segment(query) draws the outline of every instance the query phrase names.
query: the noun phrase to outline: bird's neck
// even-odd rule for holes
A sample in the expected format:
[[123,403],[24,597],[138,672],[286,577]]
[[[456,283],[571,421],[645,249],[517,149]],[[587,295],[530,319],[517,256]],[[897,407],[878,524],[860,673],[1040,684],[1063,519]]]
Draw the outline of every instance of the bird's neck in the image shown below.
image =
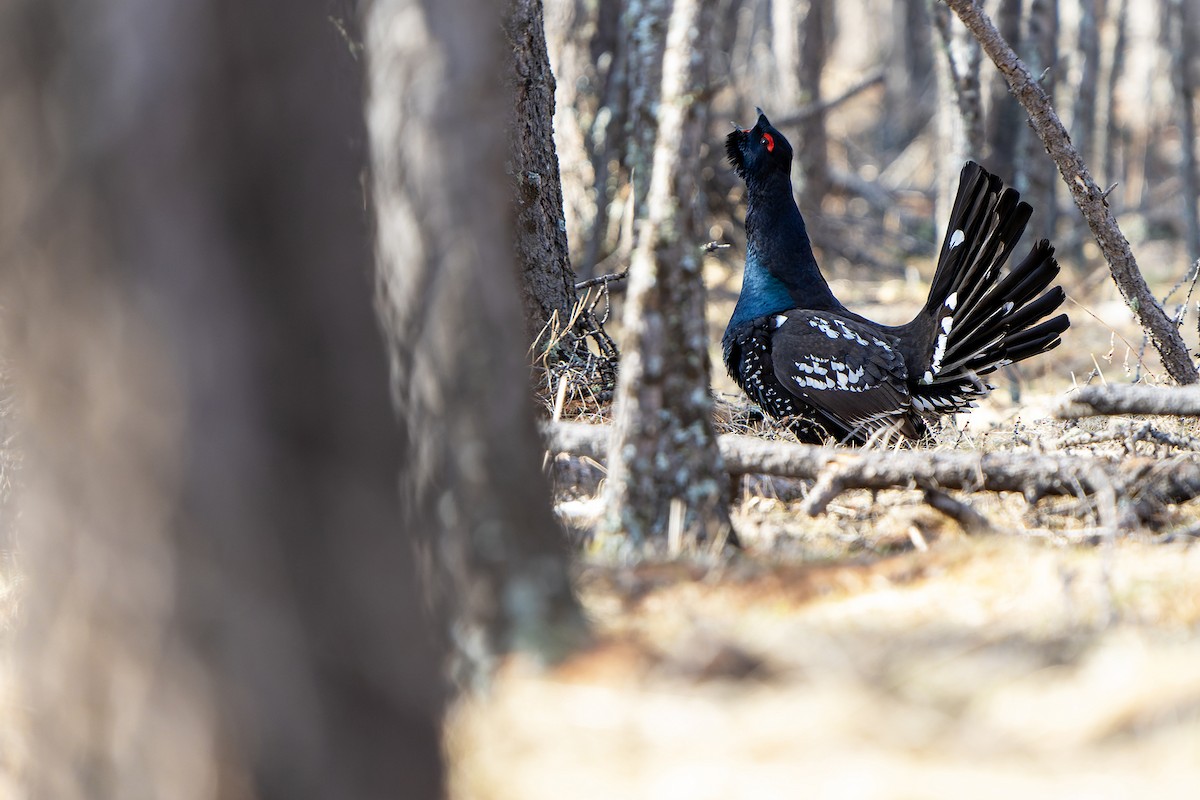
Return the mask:
[[818,267],[804,221],[794,199],[790,177],[778,171],[761,180],[748,182],[748,202],[746,219],[747,253],[744,287],[758,287],[769,296],[772,307],[782,302],[779,287],[788,295],[788,304],[781,308],[771,308],[765,314],[796,307],[820,310],[842,310],[843,306],[836,300]]

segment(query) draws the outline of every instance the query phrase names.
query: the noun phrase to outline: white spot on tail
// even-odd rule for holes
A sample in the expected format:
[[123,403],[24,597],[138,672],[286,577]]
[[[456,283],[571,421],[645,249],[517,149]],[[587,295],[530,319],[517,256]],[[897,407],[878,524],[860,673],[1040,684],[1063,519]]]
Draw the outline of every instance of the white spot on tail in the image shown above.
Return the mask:
[[955,319],[951,316],[947,316],[942,319],[941,326],[943,332],[947,334],[949,333],[952,327]]
[[953,232],[949,242],[949,249],[953,250],[955,248],[961,245],[965,239],[964,230],[958,229]]
[[953,292],[946,298],[945,305],[950,311],[954,311],[956,308],[958,299],[957,296],[957,292]]

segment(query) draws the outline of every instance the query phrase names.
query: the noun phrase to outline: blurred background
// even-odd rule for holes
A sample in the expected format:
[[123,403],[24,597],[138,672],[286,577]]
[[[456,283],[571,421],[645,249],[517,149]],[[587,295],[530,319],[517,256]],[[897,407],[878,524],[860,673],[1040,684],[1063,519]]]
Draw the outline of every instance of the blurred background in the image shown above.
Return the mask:
[[[1036,210],[1023,246],[1045,236],[1057,245],[1075,330],[1055,358],[1022,367],[1082,378],[1092,371],[1091,354],[1106,355],[1115,343],[1118,359],[1157,373],[1156,355],[1130,322],[1090,233],[1046,151],[996,69],[944,4],[905,0],[721,0],[701,56],[709,61],[709,134],[693,161],[703,187],[692,208],[710,239],[734,245],[711,254],[707,268],[714,335],[722,329],[739,284],[742,253],[743,186],[724,160],[723,140],[732,123],[749,126],[759,105],[796,147],[793,179],[821,264],[839,296],[864,315],[889,323],[906,321],[921,301],[962,162],[974,158],[1020,191]],[[1047,92],[1099,186],[1113,188],[1108,198],[1149,282],[1171,314],[1181,314],[1200,251],[1195,152],[1195,85],[1200,76],[1200,5],[1192,0],[990,0],[984,7]],[[653,146],[654,87],[670,2],[546,0],[546,22],[551,61],[558,81],[555,124],[573,266],[581,279],[619,272],[635,244]],[[1197,344],[1195,313],[1185,325],[1188,345]]]

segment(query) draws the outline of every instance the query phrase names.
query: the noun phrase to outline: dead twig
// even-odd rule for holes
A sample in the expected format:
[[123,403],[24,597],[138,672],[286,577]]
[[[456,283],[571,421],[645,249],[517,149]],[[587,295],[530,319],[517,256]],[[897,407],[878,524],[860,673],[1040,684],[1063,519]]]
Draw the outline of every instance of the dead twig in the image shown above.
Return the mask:
[[956,521],[967,534],[982,534],[994,532],[995,528],[987,517],[965,502],[961,501],[938,489],[930,487],[923,490],[925,502],[931,507]]
[[580,291],[598,285],[606,285],[625,280],[628,276],[628,269],[620,272],[603,275],[575,283],[575,290]]

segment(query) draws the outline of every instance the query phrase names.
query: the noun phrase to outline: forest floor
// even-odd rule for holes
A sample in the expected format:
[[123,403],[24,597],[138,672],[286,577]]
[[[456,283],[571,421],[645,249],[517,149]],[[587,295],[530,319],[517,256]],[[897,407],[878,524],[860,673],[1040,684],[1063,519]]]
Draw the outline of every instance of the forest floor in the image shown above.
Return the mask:
[[[1060,497],[1029,504],[1020,494],[959,494],[992,523],[992,533],[969,534],[910,490],[846,493],[815,519],[798,511],[806,486],[747,479],[733,513],[745,550],[738,555],[628,564],[581,559],[577,587],[595,630],[595,647],[548,671],[518,660],[507,664],[489,693],[463,701],[452,716],[448,736],[455,800],[789,798],[1195,798],[1200,784],[1200,526],[1200,501],[1162,508],[1154,519],[1113,536],[1096,536],[1097,510],[1090,500]],[[1142,355],[1141,334],[1103,275],[1090,293],[1071,289],[1086,278],[1065,276],[1073,325],[1062,348],[1003,378],[987,405],[941,433],[936,448],[1057,452],[1119,459],[1128,454],[1189,457],[1200,436],[1196,420],[1105,418],[1069,422],[1050,419],[1050,409],[1077,384],[1161,379],[1152,348]],[[921,300],[922,281],[834,281],[834,290],[858,311],[883,321],[902,322]],[[733,294],[713,266],[714,342]],[[1136,439],[1147,423],[1177,444]],[[568,505],[595,487],[574,486],[559,498]]]

